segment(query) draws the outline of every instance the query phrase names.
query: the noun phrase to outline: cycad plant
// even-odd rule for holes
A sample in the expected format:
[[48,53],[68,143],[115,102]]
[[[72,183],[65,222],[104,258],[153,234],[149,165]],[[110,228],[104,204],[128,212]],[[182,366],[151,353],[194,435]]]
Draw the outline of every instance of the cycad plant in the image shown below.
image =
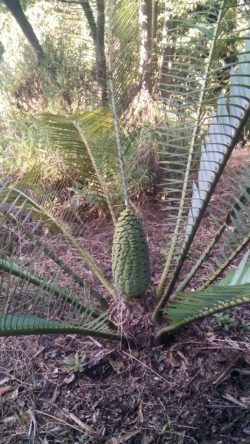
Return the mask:
[[[86,109],[73,115],[45,114],[39,117],[40,128],[77,179],[97,196],[109,212],[114,225],[112,256],[112,278],[107,278],[84,244],[84,225],[76,210],[65,207],[61,201],[65,184],[45,184],[36,165],[22,177],[14,181],[3,174],[0,192],[1,235],[1,254],[0,335],[55,333],[76,333],[121,340],[123,335],[116,315],[123,297],[130,314],[140,297],[148,297],[151,274],[147,241],[140,218],[133,203],[130,168],[141,134],[149,144],[153,139],[155,154],[161,165],[162,225],[168,228],[168,244],[164,251],[165,259],[152,318],[156,326],[162,324],[156,335],[161,342],[172,332],[196,320],[237,305],[250,302],[250,287],[248,253],[243,254],[250,238],[250,167],[245,165],[240,174],[231,174],[231,192],[223,194],[223,173],[250,114],[250,9],[244,2],[233,0],[190,2],[154,2],[126,0],[88,2],[93,14],[89,17],[90,35],[94,30],[103,40],[99,59],[97,45],[93,46],[93,60],[97,60],[100,95],[86,102]],[[99,282],[96,289],[62,257],[67,249]],[[210,212],[211,235],[199,257],[195,254],[196,241]],[[231,263],[239,263],[239,254],[244,257],[234,271],[217,282]],[[192,283],[195,276],[201,284],[194,291]],[[63,254],[58,251],[57,242],[64,245]],[[100,64],[103,70],[103,82],[100,81]]]

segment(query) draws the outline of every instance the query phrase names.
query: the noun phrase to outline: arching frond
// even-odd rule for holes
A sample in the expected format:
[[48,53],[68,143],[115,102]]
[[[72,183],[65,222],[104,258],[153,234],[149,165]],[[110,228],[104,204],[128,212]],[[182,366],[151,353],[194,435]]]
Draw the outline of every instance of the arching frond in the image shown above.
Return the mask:
[[37,221],[38,227],[40,223],[44,223],[45,225],[49,226],[51,230],[56,229],[55,225],[50,217],[34,199],[32,196],[29,196],[24,192],[16,188],[8,182],[5,182],[0,189],[0,211],[8,215],[12,215],[16,218],[20,218],[25,212],[25,216],[23,216],[22,223],[24,224],[30,221],[32,214],[32,220]]
[[[248,83],[250,75],[250,57],[249,34],[245,35],[246,29],[233,37],[244,43],[237,57],[238,61],[231,71],[230,78],[225,92],[221,92],[217,101],[217,106],[210,119],[209,109],[212,109],[212,102],[208,92],[214,88],[213,82],[214,68],[218,59],[218,50],[229,36],[231,31],[225,31],[232,18],[233,11],[237,11],[233,2],[223,1],[220,6],[219,12],[214,26],[213,37],[210,43],[209,55],[204,64],[204,69],[201,73],[201,87],[196,90],[198,100],[193,103],[196,107],[195,113],[185,121],[188,123],[185,133],[190,132],[190,136],[184,142],[183,163],[178,155],[174,163],[175,153],[169,163],[177,173],[174,179],[170,176],[165,182],[166,193],[170,196],[167,200],[167,209],[172,211],[172,218],[167,223],[174,228],[165,268],[158,289],[158,294],[162,298],[154,313],[155,318],[159,316],[160,311],[167,301],[174,287],[204,214],[211,197],[228,161],[245,123],[250,113],[250,89]],[[178,139],[170,141],[172,151]],[[184,129],[183,120],[175,130]],[[188,97],[192,102],[192,93]],[[173,87],[174,95],[177,90]],[[182,104],[178,109],[182,110]]]
[[237,268],[229,273],[215,285],[210,286],[209,289],[190,292],[179,292],[175,300],[169,303],[165,314],[170,324],[158,331],[157,338],[162,342],[169,333],[187,325],[192,322],[225,310],[232,307],[250,302],[250,264],[248,261],[250,252],[248,249]]
[[[55,231],[62,234],[64,241],[78,254],[81,259],[91,270],[114,298],[115,298],[115,292],[102,272],[91,256],[84,247],[79,245],[68,229],[67,225],[64,224],[54,216],[51,210],[48,210],[42,206],[35,203],[29,196],[18,190],[7,185],[2,188],[2,201],[0,201],[0,213],[3,218],[11,222],[15,225],[21,228],[24,233],[33,243],[42,248],[47,255],[75,280],[77,280],[77,275],[68,268],[51,250],[45,242],[41,242],[41,236],[39,229],[47,230],[51,228]],[[32,223],[35,219],[36,223]]]
[[[46,333],[67,333],[72,332],[82,334],[113,338],[119,338],[116,326],[109,320],[107,311],[99,309],[88,282],[70,269],[56,253],[51,251],[44,241],[40,233],[40,238],[36,240],[36,235],[28,225],[32,226],[32,219],[26,219],[27,224],[23,223],[25,207],[22,203],[22,212],[18,212],[12,202],[10,211],[0,208],[1,232],[0,285],[0,335]],[[28,215],[32,216],[31,210]],[[59,234],[57,231],[57,242]]]
[[[111,161],[115,159],[115,143],[111,139],[113,130],[112,117],[109,112],[103,109],[97,109],[91,112],[87,112],[81,115],[68,117],[49,114],[45,114],[41,119],[43,123],[43,131],[47,131],[51,143],[60,151],[62,156],[77,177],[78,181],[91,185],[95,192],[106,201],[114,223],[116,219],[114,212],[113,206],[108,189],[108,181],[115,180],[114,173],[116,163]],[[105,143],[106,150],[102,149]],[[107,140],[110,142],[107,146]]]
[[208,290],[197,292],[183,293],[179,293],[178,298],[175,303],[170,303],[168,307],[168,311],[167,315],[170,322],[170,326],[160,329],[156,336],[162,342],[167,334],[187,325],[195,321],[214,314],[239,305],[249,303],[250,301],[250,284],[243,285],[230,287],[212,287]]
[[139,62],[139,50],[140,46],[139,25],[139,13],[138,6],[139,2],[132,0],[122,0],[118,1],[112,0],[108,0],[107,5],[107,13],[108,19],[106,25],[106,35],[107,51],[110,71],[108,76],[112,78],[114,89],[114,98],[116,103],[118,116],[121,116],[122,112],[128,107],[136,92],[133,92],[133,88],[139,88],[140,81]]
[[12,254],[0,259],[0,289],[1,293],[0,302],[0,335],[19,334],[54,333],[67,333],[72,332],[80,334],[114,338],[119,338],[115,325],[109,320],[106,312],[100,312],[89,304],[90,293],[87,286],[83,288],[76,285],[69,275],[65,274],[61,268],[55,266],[47,271],[39,269],[40,265],[41,251],[36,245],[22,257],[18,257],[18,251],[14,251],[15,261]]
[[107,327],[105,330],[103,319],[100,318],[99,323],[97,321],[95,326],[86,323],[86,327],[76,325],[76,326],[64,323],[62,323],[24,314],[25,315],[13,313],[13,314],[0,313],[0,336],[9,336],[43,334],[76,334],[88,336],[101,337],[113,340],[117,340],[121,339],[119,335],[111,331]]
[[[84,304],[80,302],[77,298],[69,296],[68,294],[63,291],[59,290],[51,284],[45,282],[36,276],[25,271],[22,267],[18,265],[14,262],[9,260],[0,258],[0,270],[8,273],[11,275],[16,276],[22,280],[32,284],[37,287],[47,291],[58,297],[58,299],[62,299],[80,310],[80,312],[84,312],[89,310]],[[97,315],[93,309],[93,315]]]
[[249,257],[250,253],[249,249],[244,255],[239,265],[236,269],[236,270],[228,272],[224,278],[219,281],[216,285],[220,286],[224,286],[239,285],[250,283],[250,262],[248,262]]
[[[205,279],[203,285],[198,289],[204,289],[214,282],[238,255],[248,243],[250,239],[249,207],[250,199],[250,167],[246,165],[242,178],[243,186],[240,190],[239,197],[236,197],[234,204],[228,213],[224,223],[220,224],[218,229],[210,242],[185,278],[181,282],[178,286],[177,292],[183,290],[196,274],[200,268],[213,254],[216,255],[216,262],[213,267],[213,269]],[[213,253],[216,248],[217,252]]]

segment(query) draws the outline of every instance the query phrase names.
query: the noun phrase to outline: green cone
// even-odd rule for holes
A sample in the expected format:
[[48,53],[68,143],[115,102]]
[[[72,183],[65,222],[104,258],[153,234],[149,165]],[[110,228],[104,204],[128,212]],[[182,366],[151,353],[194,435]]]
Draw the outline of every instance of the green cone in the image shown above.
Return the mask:
[[143,228],[141,224],[131,209],[127,208],[120,213],[116,226],[113,240],[112,253],[112,269],[114,281],[121,292],[131,299],[139,297],[145,293],[150,281],[150,265],[148,248]]

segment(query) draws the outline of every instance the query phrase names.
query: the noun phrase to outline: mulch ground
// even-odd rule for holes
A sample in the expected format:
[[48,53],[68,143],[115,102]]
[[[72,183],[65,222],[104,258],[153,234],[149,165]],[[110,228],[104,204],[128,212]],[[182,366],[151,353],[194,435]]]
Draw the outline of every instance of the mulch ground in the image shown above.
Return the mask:
[[250,368],[249,333],[234,329],[229,332],[218,327],[215,322],[206,320],[182,332],[171,345],[129,350],[116,344],[73,335],[54,337],[50,336],[22,338],[8,338],[3,341],[0,372],[1,420],[0,443],[110,443],[205,443],[250,443]]
[[[169,238],[168,227],[162,227],[162,212],[158,202],[147,200],[141,206],[151,252],[153,273],[151,286],[144,300],[136,302],[130,322],[130,327],[134,341],[131,347],[112,342],[74,335],[9,338],[0,338],[0,444],[31,443],[47,444],[51,443],[70,444],[86,443],[91,444],[158,444],[162,443],[181,444],[215,444],[250,443],[250,334],[249,330],[250,306],[242,306],[229,311],[231,318],[220,325],[215,318],[208,318],[196,323],[177,333],[168,344],[160,346],[154,342],[155,327],[151,323],[149,310],[155,303],[155,288],[162,269],[161,249],[163,237]],[[92,255],[101,262],[109,277],[110,273],[110,251],[112,228],[108,221],[95,221],[90,219],[87,246]],[[51,245],[59,250],[64,248],[55,235],[51,237]],[[230,189],[230,174],[223,188],[224,192]],[[68,256],[68,262],[76,268],[81,266]],[[203,226],[202,244],[206,239],[206,230]],[[231,168],[237,168],[233,157]],[[211,230],[208,223],[207,233]],[[65,258],[68,253],[65,248]]]

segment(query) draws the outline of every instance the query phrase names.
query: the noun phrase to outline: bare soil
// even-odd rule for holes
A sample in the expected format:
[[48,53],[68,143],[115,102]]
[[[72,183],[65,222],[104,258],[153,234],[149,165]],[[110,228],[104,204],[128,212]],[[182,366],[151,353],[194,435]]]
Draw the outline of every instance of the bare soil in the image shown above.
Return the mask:
[[[134,340],[133,347],[75,335],[8,338],[0,338],[0,444],[30,443],[45,444],[55,443],[66,444],[116,444],[120,443],[135,444],[226,444],[241,443],[250,444],[250,334],[249,330],[250,306],[242,306],[228,312],[235,318],[234,326],[226,322],[224,326],[219,326],[215,318],[207,318],[179,332],[164,347],[154,343],[155,328],[151,323],[149,311],[155,302],[155,288],[162,269],[161,256],[162,239],[165,234],[168,239],[167,227],[162,227],[162,211],[158,201],[148,199],[140,204],[151,251],[153,273],[151,286],[144,300],[136,302],[130,324]],[[100,221],[90,217],[88,224],[89,229],[88,249],[110,274],[110,249],[112,234],[112,225],[107,221]],[[203,229],[200,243],[196,251],[200,250],[211,230],[209,223]],[[230,193],[231,182],[229,173],[223,187],[224,192]],[[238,168],[234,157],[230,168]],[[55,235],[51,240],[51,245],[57,244]],[[68,260],[72,266],[73,258],[68,256]],[[237,153],[238,163],[241,154]],[[59,244],[58,248],[66,248]]]

